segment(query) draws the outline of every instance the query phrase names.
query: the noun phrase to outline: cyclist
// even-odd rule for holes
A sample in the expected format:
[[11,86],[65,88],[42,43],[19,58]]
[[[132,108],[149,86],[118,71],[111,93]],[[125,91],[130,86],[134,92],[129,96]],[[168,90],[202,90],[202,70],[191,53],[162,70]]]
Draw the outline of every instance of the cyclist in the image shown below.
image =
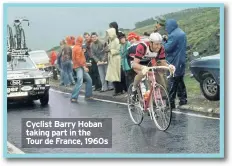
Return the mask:
[[[149,70],[147,66],[140,63],[142,59],[147,58],[149,58],[152,66],[165,66],[169,67],[172,71],[176,68],[172,65],[167,63],[165,59],[165,51],[163,46],[162,45],[162,36],[158,33],[151,33],[149,37],[149,41],[148,43],[142,42],[137,42],[137,45],[135,45],[135,53],[131,55],[134,56],[134,60],[131,64],[131,66],[137,74],[134,79],[133,88],[132,86],[133,98],[134,101],[137,92],[136,90],[139,83]],[[166,79],[164,75],[164,72],[157,72],[156,75],[156,80],[159,84],[163,85],[166,90],[167,88],[167,84]],[[128,41],[132,41],[138,37],[135,35],[137,34],[133,33],[128,35]]]

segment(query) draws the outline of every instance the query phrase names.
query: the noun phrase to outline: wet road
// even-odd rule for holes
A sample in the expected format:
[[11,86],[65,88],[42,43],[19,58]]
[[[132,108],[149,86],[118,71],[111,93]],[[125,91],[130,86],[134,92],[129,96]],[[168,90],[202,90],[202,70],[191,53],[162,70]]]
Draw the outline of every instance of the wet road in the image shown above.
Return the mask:
[[[49,106],[45,107],[41,107],[39,102],[37,101],[30,105],[26,104],[8,104],[8,124],[7,129],[8,137],[8,141],[26,153],[219,153],[220,149],[219,134],[219,120],[206,118],[173,113],[173,116],[171,124],[168,130],[164,132],[158,130],[147,115],[141,125],[141,126],[134,125],[131,120],[126,106],[117,104],[98,101],[85,101],[84,98],[80,98],[80,104],[70,103],[70,99],[69,94],[58,93],[50,90],[50,99]],[[95,148],[97,149],[77,148],[62,149],[56,148],[53,149],[49,148],[21,148],[21,118],[87,118],[91,117],[95,118],[112,118],[113,124],[113,139],[112,148]]]

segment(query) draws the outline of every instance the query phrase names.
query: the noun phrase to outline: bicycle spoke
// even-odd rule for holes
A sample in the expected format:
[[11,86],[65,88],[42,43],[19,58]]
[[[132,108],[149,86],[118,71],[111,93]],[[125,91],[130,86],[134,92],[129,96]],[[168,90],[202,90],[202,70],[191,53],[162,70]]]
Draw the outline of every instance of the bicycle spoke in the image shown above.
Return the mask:
[[130,87],[128,89],[128,109],[131,119],[135,124],[139,124],[141,123],[143,119],[143,115],[142,108],[141,109],[139,94],[136,96],[135,95],[135,99],[136,97],[135,102],[132,98],[132,85],[130,85]]
[[171,112],[169,98],[166,90],[160,85],[158,83],[154,89],[153,98],[153,108],[152,108],[154,112],[154,117],[153,119],[158,129],[162,130],[163,131],[167,129],[169,127],[171,119]]

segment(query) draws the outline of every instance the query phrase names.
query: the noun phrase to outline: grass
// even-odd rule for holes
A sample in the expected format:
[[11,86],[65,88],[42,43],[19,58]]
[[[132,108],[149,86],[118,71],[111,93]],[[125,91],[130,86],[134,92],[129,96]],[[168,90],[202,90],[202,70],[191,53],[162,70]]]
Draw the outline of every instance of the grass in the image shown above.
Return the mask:
[[[213,108],[215,111],[215,112],[219,112],[220,103],[220,99],[219,101],[210,101],[205,98],[202,94],[200,89],[200,85],[199,82],[196,81],[195,78],[191,78],[190,75],[186,74],[185,78],[184,76],[185,87],[186,85],[187,96],[188,104],[190,105],[204,108],[206,112],[209,108]],[[216,111],[217,109],[219,111]]]
[[[194,96],[198,95],[197,96],[201,95],[200,85],[198,81],[196,81],[196,79],[192,77],[192,78],[188,75],[187,74],[184,78],[184,83],[185,81],[186,89],[189,97],[190,96]],[[191,92],[190,94],[188,93]]]

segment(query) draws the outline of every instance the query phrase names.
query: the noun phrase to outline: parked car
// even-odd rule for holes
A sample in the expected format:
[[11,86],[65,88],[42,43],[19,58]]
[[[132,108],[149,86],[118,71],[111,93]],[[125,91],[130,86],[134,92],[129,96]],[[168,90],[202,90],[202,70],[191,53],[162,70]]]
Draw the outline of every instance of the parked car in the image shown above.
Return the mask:
[[[204,96],[209,100],[213,101],[221,99],[220,98],[220,55],[218,54],[216,55],[209,56],[203,57],[201,57],[191,61],[190,64],[190,69],[195,79],[200,83],[200,87],[202,91]],[[195,51],[194,56],[198,56],[200,54],[196,52]]]
[[7,67],[7,100],[9,101],[13,101],[22,100],[27,101],[40,100],[41,105],[47,105],[49,101],[49,91],[50,87],[49,82],[49,78],[47,73],[42,71],[37,68],[35,63],[32,60],[28,54],[19,55],[19,54],[16,55],[12,52],[10,56],[8,56]]
[[31,58],[35,63],[38,69],[46,71],[51,71],[51,66],[48,54],[47,55],[46,51],[42,50],[37,50],[35,51],[30,51],[29,54]]

